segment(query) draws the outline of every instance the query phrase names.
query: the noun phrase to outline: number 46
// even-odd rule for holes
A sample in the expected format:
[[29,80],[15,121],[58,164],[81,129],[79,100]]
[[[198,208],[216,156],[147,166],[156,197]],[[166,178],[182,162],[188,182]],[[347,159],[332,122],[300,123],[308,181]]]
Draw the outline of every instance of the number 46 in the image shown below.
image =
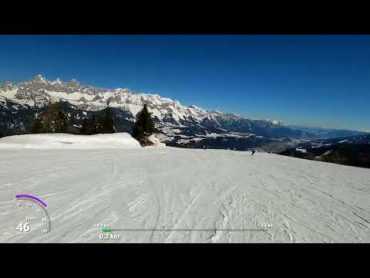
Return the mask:
[[25,224],[19,223],[16,229],[21,232],[28,232],[30,231],[30,227],[28,223],[23,223]]

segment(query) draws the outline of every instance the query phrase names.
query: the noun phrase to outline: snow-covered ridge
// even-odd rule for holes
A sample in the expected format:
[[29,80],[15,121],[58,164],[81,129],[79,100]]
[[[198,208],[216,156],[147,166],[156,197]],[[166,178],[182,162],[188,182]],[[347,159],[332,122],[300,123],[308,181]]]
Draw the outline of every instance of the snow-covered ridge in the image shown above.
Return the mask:
[[[94,111],[103,109],[108,106],[119,108],[131,113],[134,118],[145,103],[154,117],[158,117],[158,120],[169,119],[174,123],[179,124],[183,121],[200,122],[206,119],[214,121],[221,117],[225,119],[233,118],[237,120],[243,117],[228,113],[223,113],[216,111],[208,111],[194,105],[187,107],[183,105],[178,101],[162,97],[158,94],[140,93],[135,93],[126,88],[106,89],[82,85],[76,80],[64,82],[59,79],[51,81],[38,74],[36,77],[28,81],[13,84],[8,82],[0,85],[0,101],[9,100],[17,104],[34,108],[44,107],[54,102],[61,101],[66,101],[83,110],[90,111]],[[271,120],[272,124],[281,124],[279,121]]]

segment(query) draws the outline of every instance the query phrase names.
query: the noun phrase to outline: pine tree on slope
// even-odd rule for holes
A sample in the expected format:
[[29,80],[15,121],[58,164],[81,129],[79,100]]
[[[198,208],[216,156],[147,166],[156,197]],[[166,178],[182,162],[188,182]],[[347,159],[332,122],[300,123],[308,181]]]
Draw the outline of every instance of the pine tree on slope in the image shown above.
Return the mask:
[[153,119],[152,121],[151,114],[147,109],[147,105],[144,105],[144,106],[141,112],[137,115],[137,119],[133,126],[132,130],[133,132],[132,133],[133,137],[137,139],[141,144],[145,144],[146,139],[153,133],[155,129]]

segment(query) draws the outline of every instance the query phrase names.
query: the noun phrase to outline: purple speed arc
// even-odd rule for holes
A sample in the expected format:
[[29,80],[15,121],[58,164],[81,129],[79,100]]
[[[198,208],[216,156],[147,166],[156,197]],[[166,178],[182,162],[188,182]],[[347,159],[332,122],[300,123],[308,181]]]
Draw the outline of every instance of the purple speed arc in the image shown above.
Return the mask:
[[37,202],[41,205],[45,207],[47,207],[47,204],[39,198],[33,195],[29,194],[17,194],[16,197],[18,199],[29,199],[33,200]]

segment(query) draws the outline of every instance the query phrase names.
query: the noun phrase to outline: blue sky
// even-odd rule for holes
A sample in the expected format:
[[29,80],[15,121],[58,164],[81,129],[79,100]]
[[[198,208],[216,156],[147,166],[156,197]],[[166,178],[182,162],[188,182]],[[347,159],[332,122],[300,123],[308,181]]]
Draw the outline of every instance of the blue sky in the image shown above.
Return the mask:
[[155,93],[178,100],[185,105],[194,104],[208,109],[234,113],[253,118],[269,118],[280,119],[289,124],[353,129],[370,131],[370,36],[359,35],[337,36],[318,35],[316,36],[280,35],[158,35],[44,36],[9,36],[1,35],[0,40],[0,81],[24,81],[40,73],[50,80],[58,78],[64,80],[77,79],[81,83],[107,88],[126,87],[135,91]]

